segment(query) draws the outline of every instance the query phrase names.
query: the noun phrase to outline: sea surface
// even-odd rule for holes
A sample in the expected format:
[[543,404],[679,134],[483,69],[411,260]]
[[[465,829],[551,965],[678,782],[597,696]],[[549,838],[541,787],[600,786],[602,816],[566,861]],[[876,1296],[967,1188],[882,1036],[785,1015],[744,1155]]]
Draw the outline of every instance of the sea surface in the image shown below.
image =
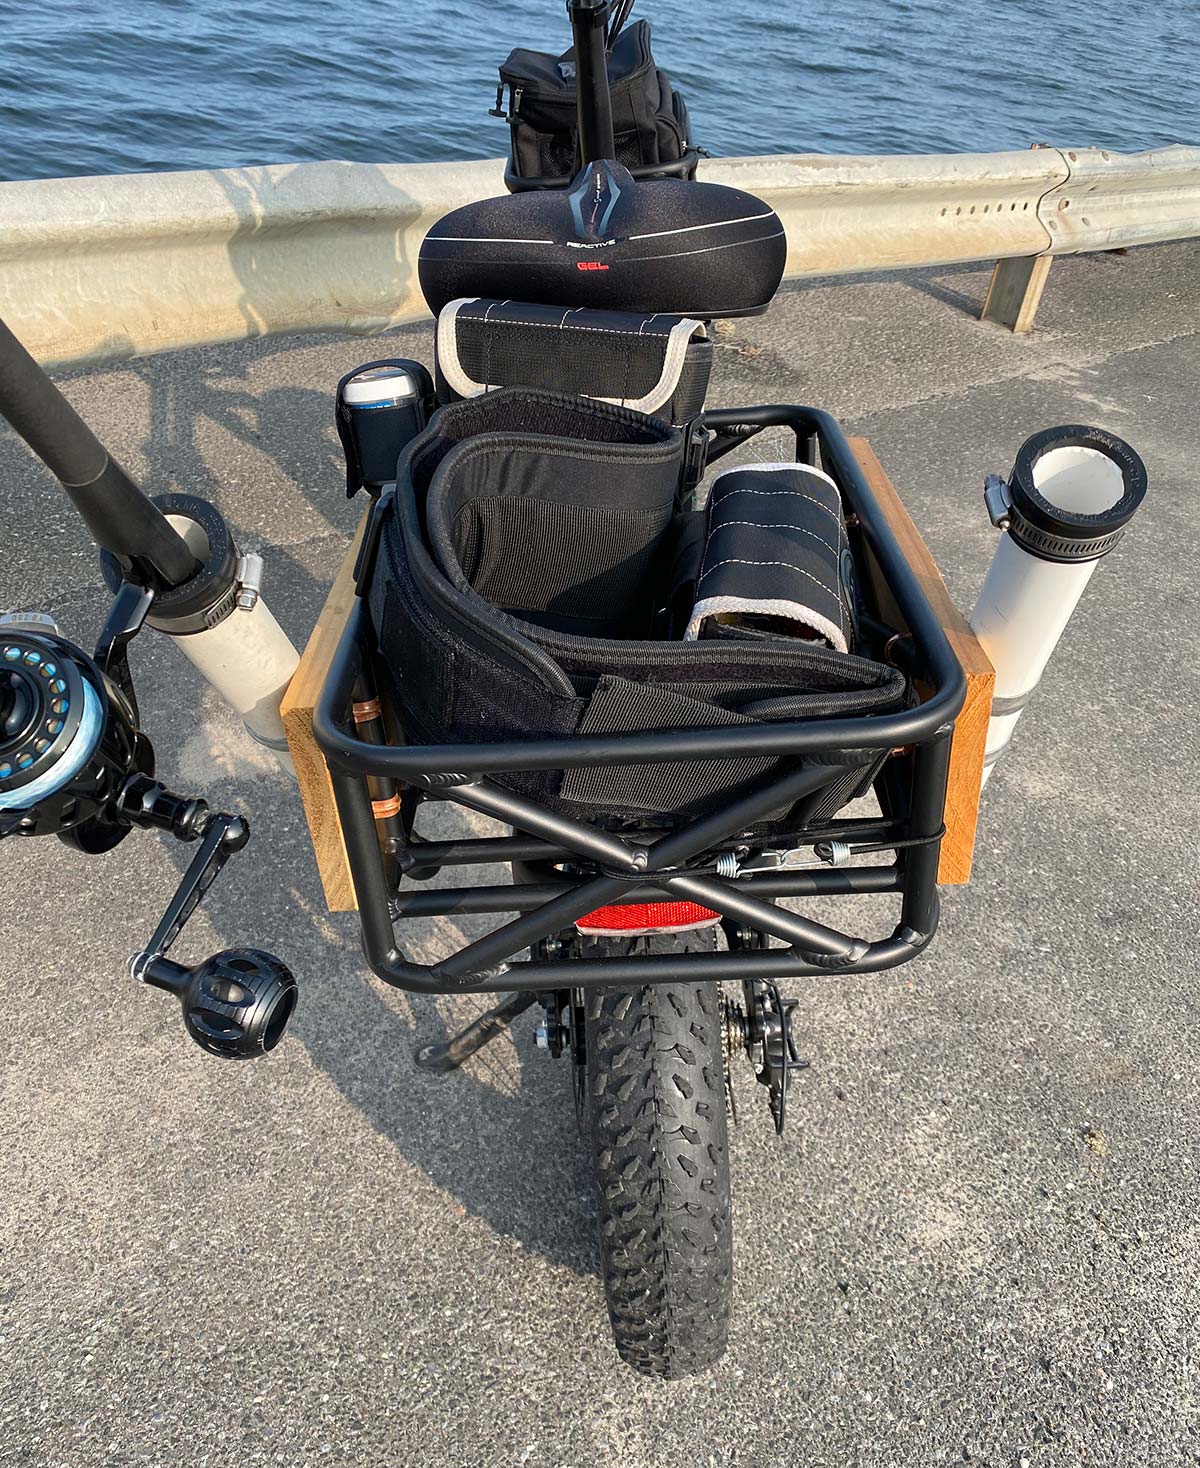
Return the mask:
[[[9,179],[330,159],[408,161],[497,156],[507,149],[507,128],[486,114],[495,97],[495,68],[514,44],[561,52],[570,42],[562,0],[82,0],[0,0],[0,177]],[[640,0],[635,13],[654,23],[656,56],[689,101],[695,139],[715,154],[798,152],[896,153],[1023,148],[1034,142],[1134,150],[1176,142],[1200,143],[1200,0],[788,0]]]

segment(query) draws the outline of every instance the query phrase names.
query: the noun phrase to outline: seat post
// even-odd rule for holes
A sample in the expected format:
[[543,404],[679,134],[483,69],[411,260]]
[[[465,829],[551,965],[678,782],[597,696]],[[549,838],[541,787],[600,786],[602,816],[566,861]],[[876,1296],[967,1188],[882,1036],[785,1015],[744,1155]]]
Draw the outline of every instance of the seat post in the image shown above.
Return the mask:
[[615,160],[616,155],[607,62],[606,36],[610,10],[609,0],[568,0],[574,39],[578,120],[578,166],[604,159]]

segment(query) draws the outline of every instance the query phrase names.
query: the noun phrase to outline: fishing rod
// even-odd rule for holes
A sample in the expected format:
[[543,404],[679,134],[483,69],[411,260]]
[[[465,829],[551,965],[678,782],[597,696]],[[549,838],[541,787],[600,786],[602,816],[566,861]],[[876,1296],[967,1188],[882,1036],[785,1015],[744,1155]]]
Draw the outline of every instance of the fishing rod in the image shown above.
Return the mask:
[[287,761],[287,746],[278,708],[299,657],[261,597],[262,559],[240,553],[223,516],[210,502],[189,494],[148,497],[108,451],[9,328],[0,320],[0,413],[42,462],[57,477],[100,548],[103,578],[114,592],[125,581],[156,593],[146,624],[169,635],[215,690],[238,712],[251,736]]
[[264,1055],[278,1043],[295,1006],[298,986],[286,966],[272,954],[248,948],[231,949],[190,967],[167,956],[181,930],[230,857],[249,841],[250,825],[241,815],[211,811],[204,799],[177,794],[156,779],[154,745],[143,730],[128,658],[128,644],[147,625],[167,634],[238,713],[255,740],[285,750],[279,704],[298,658],[261,597],[261,560],[239,553],[223,516],[207,501],[181,493],[149,498],[107,450],[5,324],[0,321],[0,413],[60,482],[100,548],[103,576],[115,597],[91,655],[65,637],[52,616],[35,611],[0,614],[0,839],[52,835],[87,857],[109,852],[135,829],[157,829],[199,847],[153,935],[130,962],[132,977],[178,998],[188,1034],[210,1054],[239,1060]]
[[128,579],[161,591],[186,583],[200,570],[199,564],[184,540],[114,459],[5,323],[0,320],[0,413],[61,483],[101,549],[115,557]]

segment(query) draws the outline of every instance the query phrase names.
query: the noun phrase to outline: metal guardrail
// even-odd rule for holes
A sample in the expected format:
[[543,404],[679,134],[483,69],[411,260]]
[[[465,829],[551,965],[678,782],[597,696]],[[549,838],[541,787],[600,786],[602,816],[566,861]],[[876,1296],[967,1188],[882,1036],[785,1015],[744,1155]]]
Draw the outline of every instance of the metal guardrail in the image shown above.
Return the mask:
[[[44,364],[64,366],[271,334],[316,331],[370,332],[425,314],[415,272],[420,240],[436,218],[465,202],[503,192],[502,163],[497,161],[412,165],[320,163],[240,169],[0,183],[0,312]],[[1035,258],[1200,236],[1200,147],[1178,146],[1132,155],[1092,149],[916,156],[780,156],[710,161],[700,176],[746,189],[766,199],[780,213],[789,237],[788,276],[800,277],[995,260],[1021,260],[1016,274],[1024,281]],[[994,315],[1011,316],[996,292]],[[1015,288],[1031,318],[1026,287]]]

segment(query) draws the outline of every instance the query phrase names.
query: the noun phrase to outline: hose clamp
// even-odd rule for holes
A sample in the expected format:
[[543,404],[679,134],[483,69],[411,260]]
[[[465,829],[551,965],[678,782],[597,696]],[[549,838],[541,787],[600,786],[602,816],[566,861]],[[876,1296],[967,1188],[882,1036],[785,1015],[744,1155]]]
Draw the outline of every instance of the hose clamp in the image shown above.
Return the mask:
[[254,553],[240,555],[237,570],[237,592],[236,603],[238,610],[252,611],[259,600],[261,592],[264,564],[261,556]]
[[986,475],[984,489],[985,506],[994,527],[1001,530],[1008,530],[1011,521],[1012,499],[1008,485],[1002,476],[994,473]]

